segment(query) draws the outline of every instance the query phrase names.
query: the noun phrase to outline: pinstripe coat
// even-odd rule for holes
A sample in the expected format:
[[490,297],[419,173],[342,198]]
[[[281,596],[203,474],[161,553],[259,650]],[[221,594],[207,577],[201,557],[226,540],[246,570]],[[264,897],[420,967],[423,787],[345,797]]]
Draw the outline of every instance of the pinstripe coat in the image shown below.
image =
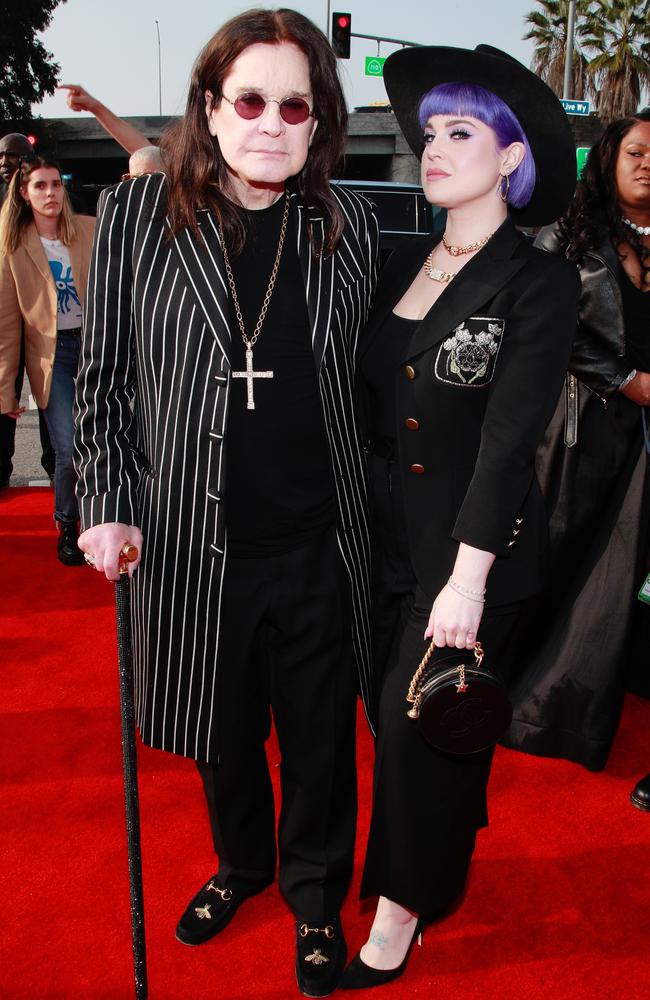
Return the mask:
[[[78,379],[76,444],[82,528],[113,521],[139,525],[145,538],[142,562],[132,581],[133,639],[137,721],[144,743],[201,760],[215,761],[214,697],[219,650],[221,592],[227,560],[225,457],[231,377],[228,287],[216,222],[208,211],[198,213],[203,242],[185,230],[169,241],[165,213],[166,181],[158,173],[116,186],[104,198],[90,269],[82,363]],[[369,567],[365,469],[353,398],[355,352],[374,289],[378,243],[377,223],[367,202],[349,191],[335,192],[347,220],[343,238],[332,256],[314,257],[305,222],[310,219],[317,247],[323,238],[323,219],[292,195],[291,206],[301,266],[338,503],[337,541],[351,582],[354,616],[353,637],[364,704],[370,700],[368,599]]]

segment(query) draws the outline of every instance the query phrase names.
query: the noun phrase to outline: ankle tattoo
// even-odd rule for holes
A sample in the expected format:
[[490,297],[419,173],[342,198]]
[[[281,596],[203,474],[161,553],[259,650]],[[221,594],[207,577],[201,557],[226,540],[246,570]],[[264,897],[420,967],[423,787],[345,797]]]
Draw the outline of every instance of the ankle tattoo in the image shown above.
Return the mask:
[[381,950],[384,950],[386,945],[388,944],[388,937],[384,934],[378,931],[372,930],[369,939],[369,943],[374,945]]

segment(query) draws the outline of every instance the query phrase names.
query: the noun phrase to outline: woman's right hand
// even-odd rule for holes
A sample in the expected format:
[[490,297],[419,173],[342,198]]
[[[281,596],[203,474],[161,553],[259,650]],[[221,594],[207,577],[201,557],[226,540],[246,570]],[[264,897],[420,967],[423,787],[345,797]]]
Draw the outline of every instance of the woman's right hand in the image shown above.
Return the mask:
[[133,525],[128,525],[117,522],[98,524],[79,534],[78,544],[79,548],[92,559],[91,566],[98,571],[104,573],[107,579],[114,581],[120,578],[119,561],[120,552],[126,543],[134,545],[138,551],[137,559],[128,564],[128,572],[130,577],[140,564],[143,542],[143,536],[139,528]]
[[484,608],[484,604],[456,592],[446,585],[437,596],[432,607],[427,628],[424,635],[425,639],[433,639],[437,647],[449,646],[464,649],[472,649],[475,645]]
[[17,409],[7,412],[3,415],[15,420],[17,420],[23,415],[25,411],[25,407],[18,407]]
[[447,646],[472,649],[475,645],[483,612],[487,578],[496,557],[494,553],[474,547],[461,541],[451,577],[434,601],[424,638],[433,639],[437,647]]
[[650,373],[646,372],[638,371],[636,374],[624,388],[619,391],[640,406],[650,406]]

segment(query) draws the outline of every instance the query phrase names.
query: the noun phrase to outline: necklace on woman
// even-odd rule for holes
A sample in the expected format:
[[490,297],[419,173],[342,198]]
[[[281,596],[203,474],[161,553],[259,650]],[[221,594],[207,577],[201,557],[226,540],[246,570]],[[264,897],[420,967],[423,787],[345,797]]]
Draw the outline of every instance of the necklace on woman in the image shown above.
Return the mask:
[[423,265],[423,269],[425,273],[431,280],[443,283],[449,283],[455,276],[455,272],[446,272],[441,269],[434,266],[432,259],[433,253],[433,249],[426,259]]
[[621,217],[623,223],[629,227],[638,234],[642,236],[650,236],[650,226],[640,226],[636,224],[626,217]]
[[479,250],[487,244],[487,243],[493,234],[492,232],[485,237],[473,243],[463,246],[457,246],[449,244],[446,238],[446,234],[442,234],[442,243],[449,254],[455,257]]
[[[487,244],[493,233],[490,233],[485,237],[475,242],[465,246],[457,246],[449,244],[444,233],[442,236],[442,242],[446,250],[451,256],[455,257],[475,251],[479,250]],[[431,280],[443,283],[449,283],[455,276],[457,272],[447,272],[439,268],[434,266],[432,258],[435,248],[433,249],[426,259],[423,265],[423,269],[425,273]]]
[[650,226],[640,226],[636,224],[626,217],[621,217],[623,223],[629,227],[638,234],[642,236],[646,236],[650,235]]
[[238,299],[234,278],[228,255],[224,238],[220,228],[219,232],[227,275],[235,311],[241,334],[246,350],[246,370],[241,372],[232,372],[232,378],[245,378],[247,382],[247,410],[255,410],[254,393],[254,378],[273,379],[273,371],[254,371],[253,349],[259,337],[276,281],[278,270],[286,233],[289,210],[289,195],[287,191],[281,229],[277,251],[269,282],[257,323],[251,337],[247,338],[242,314]]

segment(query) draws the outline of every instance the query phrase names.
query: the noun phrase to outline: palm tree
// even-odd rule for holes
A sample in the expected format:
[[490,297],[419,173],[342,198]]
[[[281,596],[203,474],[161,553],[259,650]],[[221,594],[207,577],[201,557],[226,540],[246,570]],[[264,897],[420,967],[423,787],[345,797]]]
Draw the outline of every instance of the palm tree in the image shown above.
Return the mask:
[[588,22],[589,34],[583,34],[583,47],[594,54],[586,68],[593,83],[592,92],[598,94],[598,114],[605,124],[617,118],[626,117],[635,112],[639,105],[642,88],[650,86],[650,0],[591,0]]
[[[568,0],[535,0],[542,9],[532,11],[525,15],[524,22],[530,26],[529,31],[523,36],[525,40],[532,39],[535,43],[535,50],[531,65],[533,70],[560,96],[562,96],[567,42],[567,32],[569,5]],[[573,58],[573,77],[571,98],[582,99],[592,90],[592,82],[586,72],[588,61],[582,48],[581,39],[585,33],[590,34],[589,10],[592,5],[592,0],[576,0],[576,25]]]

